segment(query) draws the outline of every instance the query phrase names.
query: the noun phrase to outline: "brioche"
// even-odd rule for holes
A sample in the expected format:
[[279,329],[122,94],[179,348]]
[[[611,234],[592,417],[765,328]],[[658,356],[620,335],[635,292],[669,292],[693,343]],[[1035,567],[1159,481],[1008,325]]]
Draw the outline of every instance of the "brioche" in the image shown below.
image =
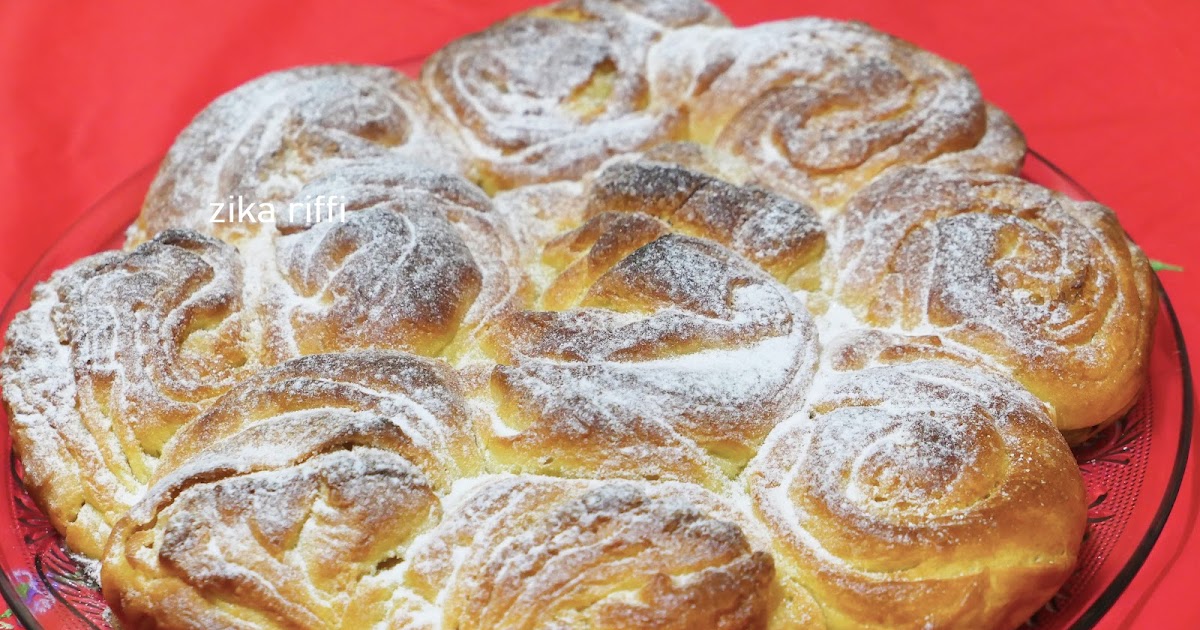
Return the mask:
[[527,288],[517,265],[517,247],[503,217],[493,211],[492,202],[476,187],[459,178],[390,156],[355,161],[327,169],[297,192],[297,197],[340,196],[345,220],[278,221],[262,262],[264,276],[271,279],[267,287],[271,321],[271,354],[280,360],[291,356],[367,348],[400,349],[427,356],[459,356],[472,351],[472,336],[489,317],[523,304]]
[[1012,380],[989,369],[968,369],[950,352],[935,358],[927,353],[938,345],[927,340],[861,339],[862,333],[849,333],[856,338],[835,340],[830,359],[836,366],[839,350],[857,352],[860,363],[849,370],[830,369],[811,395],[805,412],[776,428],[747,473],[746,480],[756,511],[775,536],[777,569],[814,594],[832,627],[942,627],[1005,628],[1018,626],[1043,604],[1073,569],[1085,522],[1086,496],[1071,453],[1041,403]]
[[1024,154],[1024,139],[1005,114],[984,102],[968,70],[860,23],[813,18],[803,18],[736,29],[701,27],[669,33],[652,50],[650,80],[658,92],[680,100],[689,115],[689,137],[728,152],[745,161],[756,181],[824,209],[834,209],[883,170],[898,164],[917,164],[932,161],[1016,173]]
[[1008,368],[1029,390],[1053,406],[1057,425],[1065,431],[1106,423],[1124,413],[1134,402],[1144,382],[1157,299],[1144,255],[1130,242],[1110,210],[1092,202],[1078,202],[1011,176],[908,166],[885,175],[855,196],[830,229],[836,252],[829,259],[835,275],[834,297],[874,326],[929,331],[975,348]]
[[498,363],[489,380],[498,425],[482,427],[482,437],[495,457],[524,471],[701,480],[710,487],[744,464],[766,433],[802,396],[817,359],[815,330],[804,308],[784,287],[711,242],[669,233],[666,225],[645,215],[602,214],[546,248],[547,256],[560,256],[565,269],[543,295],[544,311],[522,311],[496,319],[485,336],[485,349]]
[[[456,130],[433,113],[431,105],[413,81],[389,68],[364,66],[334,65],[303,67],[271,73],[239,87],[215,100],[182,132],[168,152],[149,191],[139,218],[129,230],[128,243],[134,246],[166,228],[188,228],[230,240],[259,232],[264,226],[259,221],[241,219],[236,212],[237,205],[248,212],[253,204],[286,202],[325,163],[390,154],[408,155],[439,168],[455,169],[461,159]],[[249,216],[258,218],[266,208],[257,205]],[[213,217],[226,218],[233,209],[233,220],[212,221]]]
[[683,119],[678,111],[655,103],[646,74],[646,57],[654,41],[666,31],[695,24],[727,24],[724,16],[701,0],[650,1],[568,0],[511,17],[482,32],[456,40],[426,60],[421,81],[437,110],[461,129],[472,161],[471,174],[489,192],[525,184],[579,177],[610,157],[683,136]]
[[244,297],[243,269],[234,247],[190,231],[168,230],[128,252],[107,252],[86,258],[55,274],[35,289],[30,309],[18,314],[8,329],[0,371],[13,441],[26,470],[25,482],[71,548],[93,557],[102,551],[111,526],[141,494],[169,437],[243,376],[252,373],[257,362],[254,315]]
[[[1106,207],[1067,198],[1017,178],[1025,143],[1012,119],[985,101],[966,69],[863,25],[809,17],[738,29],[702,0],[562,0],[455,41],[430,57],[417,81],[372,66],[321,66],[272,72],[217,99],[185,129],[167,155],[123,250],[85,257],[43,282],[7,331],[0,382],[27,488],[75,553],[99,561],[101,590],[121,628],[1013,628],[1027,620],[1072,573],[1086,528],[1087,498],[1069,446],[1127,411],[1145,383],[1158,297],[1149,264]],[[212,221],[212,205],[233,201],[273,210],[252,220]]]
[[[385,622],[388,627],[536,628],[553,627],[623,628],[739,628],[763,625],[769,613],[773,567],[770,555],[758,548],[728,516],[731,509],[722,499],[691,484],[570,480],[550,477],[491,475],[457,487],[447,501],[447,517],[414,545],[406,562],[364,581],[352,605],[347,628]],[[430,601],[441,601],[440,609],[429,610]]]

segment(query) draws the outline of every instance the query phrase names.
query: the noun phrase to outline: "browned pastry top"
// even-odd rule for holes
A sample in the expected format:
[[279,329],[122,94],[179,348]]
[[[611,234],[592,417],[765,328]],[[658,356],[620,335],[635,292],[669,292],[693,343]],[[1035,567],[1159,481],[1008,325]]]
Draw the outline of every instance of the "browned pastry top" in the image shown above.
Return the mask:
[[181,133],[163,161],[137,222],[130,228],[129,244],[138,244],[167,227],[188,228],[230,239],[258,231],[262,225],[247,221],[212,222],[214,203],[253,203],[286,201],[326,162],[398,153],[441,168],[455,168],[460,163],[456,132],[432,113],[426,99],[413,82],[390,68],[344,65],[303,67],[267,74],[216,99]]
[[[1075,549],[1085,524],[1085,493],[1070,452],[1039,401],[1008,378],[945,351],[934,354],[937,344],[924,339],[835,339],[834,348],[857,348],[863,363],[831,369],[814,388],[807,413],[779,426],[751,465],[746,481],[756,510],[783,548],[778,565],[818,598],[831,625],[841,627],[1013,627],[1023,622],[1044,592],[1062,582],[1074,567]],[[997,536],[995,532],[1023,532],[1022,537]]]
[[833,294],[870,324],[936,333],[973,347],[1005,366],[1029,389],[1054,406],[1059,427],[1076,429],[1102,423],[1121,415],[1132,405],[1143,384],[1149,352],[1149,330],[1158,302],[1144,255],[1128,239],[1110,210],[1092,202],[1078,202],[1019,179],[1001,175],[912,167],[891,172],[857,195],[831,229],[836,251],[829,261],[836,275]]
[[256,365],[253,316],[243,300],[243,268],[233,246],[188,231],[168,230],[129,252],[106,252],[61,270],[36,288],[30,309],[18,314],[8,329],[1,368],[5,400],[13,422],[14,446],[21,455],[30,491],[43,502],[53,524],[64,534],[70,547],[93,557],[102,551],[111,526],[141,494],[169,437]]
[[755,180],[823,207],[838,207],[855,190],[892,165],[930,162],[967,163],[1002,172],[1016,172],[1025,151],[1020,133],[1001,111],[987,107],[967,70],[863,24],[815,18],[804,18],[741,29],[697,28],[671,32],[652,50],[651,80],[663,93],[682,100],[689,117],[691,137],[730,152],[748,162]]
[[610,0],[571,0],[514,16],[485,31],[459,39],[433,55],[426,63],[422,80],[437,108],[460,127],[469,152],[479,157],[472,171],[486,190],[506,189],[524,183],[578,177],[613,155],[634,151],[681,135],[683,121],[678,112],[654,103],[645,73],[645,58],[651,45],[666,30],[697,24],[726,24],[724,17],[704,2],[689,0],[674,2],[618,2]]
[[[1068,444],[1122,414],[1143,387],[1157,306],[1151,269],[1108,210],[1016,179],[1025,144],[1012,120],[985,101],[966,69],[864,25],[808,17],[738,29],[703,0],[566,0],[522,13],[437,51],[414,82],[385,67],[325,66],[274,72],[219,97],[182,133],[164,161],[125,249],[84,258],[40,285],[8,331],[0,372],[14,440],[31,492],[74,551],[100,562],[102,588],[117,621],[127,628],[1007,628],[1025,621],[1070,575],[1085,531],[1086,496]],[[212,222],[213,203],[269,205],[270,220]]]

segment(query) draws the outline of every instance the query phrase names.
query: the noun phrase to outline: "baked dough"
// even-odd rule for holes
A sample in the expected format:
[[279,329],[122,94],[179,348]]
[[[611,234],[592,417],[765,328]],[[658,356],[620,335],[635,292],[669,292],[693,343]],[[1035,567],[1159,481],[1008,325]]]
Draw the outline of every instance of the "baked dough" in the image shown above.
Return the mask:
[[[52,275],[8,329],[0,379],[28,489],[74,552],[100,560],[103,592],[123,628],[580,628],[1015,627],[1049,599],[1071,572],[1085,531],[1086,497],[1068,445],[1125,412],[1144,384],[1157,304],[1151,268],[1108,210],[1016,179],[1025,144],[1012,119],[984,101],[966,69],[861,24],[806,18],[737,29],[701,0],[568,0],[517,15],[433,54],[417,82],[382,67],[324,66],[274,72],[220,97],[178,137],[122,250],[89,256]],[[211,222],[211,203],[279,204],[271,221]],[[323,198],[327,215],[286,211]]]

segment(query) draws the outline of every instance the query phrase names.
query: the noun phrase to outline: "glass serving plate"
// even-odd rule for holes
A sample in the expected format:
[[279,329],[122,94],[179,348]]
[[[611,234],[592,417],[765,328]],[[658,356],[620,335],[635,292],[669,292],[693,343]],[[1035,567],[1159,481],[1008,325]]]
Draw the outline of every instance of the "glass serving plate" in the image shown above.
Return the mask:
[[[1096,627],[1141,567],[1160,534],[1175,501],[1183,477],[1191,431],[1192,384],[1181,330],[1167,297],[1160,287],[1161,306],[1154,337],[1149,383],[1139,401],[1126,416],[1074,450],[1089,493],[1088,529],[1077,569],[1055,597],[1027,623],[1028,627],[1052,629]],[[23,470],[12,454],[6,415],[0,423],[0,590],[9,609],[0,608],[0,630],[15,628],[110,629],[106,606],[97,585],[66,551],[62,540],[22,485]],[[14,315],[28,306],[32,286],[85,255],[121,247],[126,227],[135,219],[158,164],[151,164],[131,175],[93,205],[39,260],[15,291],[0,315],[0,335],[6,330]],[[1031,150],[1021,176],[1079,199],[1092,199],[1088,192],[1041,156]],[[419,60],[391,64],[410,74],[419,67]]]

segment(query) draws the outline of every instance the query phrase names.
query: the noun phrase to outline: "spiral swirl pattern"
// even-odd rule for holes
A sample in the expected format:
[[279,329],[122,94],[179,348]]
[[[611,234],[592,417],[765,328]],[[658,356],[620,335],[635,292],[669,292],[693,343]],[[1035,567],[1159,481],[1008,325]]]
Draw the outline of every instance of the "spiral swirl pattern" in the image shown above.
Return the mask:
[[1143,381],[1157,305],[1151,272],[1143,253],[1130,242],[1110,211],[1099,204],[1080,202],[1012,177],[911,167],[886,175],[856,196],[831,229],[831,240],[836,243],[832,266],[836,269],[835,298],[850,307],[870,325],[938,333],[980,351],[1008,369],[1024,385],[1055,408],[1057,426],[1069,430],[1101,424],[1123,413],[1133,402]]
[[[983,100],[967,70],[861,24],[809,18],[736,30],[705,0],[560,0],[454,42],[430,58],[417,83],[383,67],[323,66],[273,73],[222,96],[192,122],[169,152],[124,250],[85,258],[37,287],[31,308],[14,319],[0,361],[0,377],[27,483],[73,551],[102,560],[102,588],[117,621],[126,628],[600,628],[1015,627],[1066,580],[1086,528],[1084,487],[1067,445],[1123,413],[1145,381],[1157,299],[1148,263],[1105,207],[1071,200],[1005,175],[1020,166],[1025,144],[1010,118]],[[213,202],[270,203],[269,219],[210,223]]]
[[414,82],[388,67],[332,65],[303,67],[271,73],[247,83],[215,100],[182,132],[169,151],[148,194],[141,214],[129,234],[129,245],[136,245],[168,227],[185,227],[233,241],[260,232],[263,226],[257,220],[264,207],[254,208],[255,219],[233,215],[233,221],[212,222],[214,203],[253,204],[284,202],[328,163],[384,155],[412,158],[445,169],[459,169],[462,151],[455,129],[433,113],[427,99]]
[[757,512],[778,540],[780,569],[814,593],[831,625],[845,627],[1013,627],[1044,602],[1072,569],[1084,526],[1086,499],[1071,453],[1038,400],[1001,374],[969,369],[949,360],[912,360],[830,375],[809,402],[808,411],[779,426],[748,470],[747,483]]
[[[336,627],[360,579],[394,562],[416,535],[441,517],[440,501],[457,478],[478,474],[479,453],[470,434],[471,416],[453,371],[442,364],[399,352],[360,352],[304,357],[261,372],[244,381],[176,435],[151,490],[116,527],[104,561],[104,593],[116,610],[136,627],[142,619],[173,627]],[[205,603],[215,596],[229,604],[216,610]]]
[[416,543],[404,566],[380,578],[374,589],[363,589],[365,602],[373,595],[389,597],[386,605],[375,605],[374,618],[355,619],[359,623],[389,620],[389,627],[422,627],[421,603],[439,602],[441,610],[426,627],[455,626],[464,630],[490,628],[531,629],[553,627],[622,628],[703,628],[726,629],[761,627],[765,622],[773,567],[769,554],[754,550],[740,528],[722,517],[729,510],[719,498],[692,485],[586,481],[527,476],[482,478],[450,509],[444,521]]
[[442,114],[462,127],[467,146],[475,159],[474,176],[487,191],[502,190],[521,184],[578,177],[615,154],[633,151],[679,135],[682,120],[676,111],[651,102],[645,71],[645,57],[650,44],[666,29],[697,23],[724,23],[724,18],[706,3],[698,1],[637,3],[606,0],[570,0],[515,16],[480,33],[457,40],[433,55],[426,63],[421,81]]
[[250,334],[254,316],[243,300],[242,267],[233,247],[192,232],[168,230],[129,253],[109,252],[81,260],[36,287],[31,308],[19,314],[10,327],[0,370],[11,415],[14,445],[25,464],[27,486],[74,549],[93,557],[99,555],[112,523],[123,514],[151,476],[167,439],[257,363],[257,344]]
[[308,199],[339,195],[346,213],[337,220],[306,222],[299,217],[277,224],[280,235],[273,243],[275,267],[279,277],[271,289],[275,317],[272,340],[275,353],[279,357],[367,348],[401,349],[428,356],[443,354],[455,357],[468,353],[474,331],[488,318],[522,303],[524,282],[517,258],[515,242],[503,218],[494,213],[489,199],[465,180],[393,159],[355,161],[312,180],[297,196]]
[[203,413],[182,427],[168,443],[152,483],[165,477],[207,449],[211,445],[284,413],[326,409],[366,412],[393,422],[428,454],[419,460],[433,462],[426,473],[437,486],[447,486],[451,480],[478,472],[479,451],[471,434],[475,420],[464,399],[458,374],[443,363],[398,352],[384,351],[362,351],[350,353],[322,354],[298,358],[258,372],[240,382]]
[[783,283],[804,275],[798,273],[819,259],[824,250],[824,231],[815,213],[809,207],[757,187],[738,186],[704,173],[681,166],[649,160],[614,164],[602,171],[591,185],[585,216],[596,216],[605,212],[641,212],[665,221],[677,232],[716,241],[754,262]]
[[342,409],[318,409],[279,413],[210,446],[196,457],[163,478],[114,528],[101,570],[104,593],[111,607],[133,627],[212,628],[294,627],[301,628],[337,627],[357,582],[389,560],[440,513],[439,490],[421,464],[436,466],[398,424],[373,414]]
[[960,163],[1016,172],[1024,153],[1023,138],[1003,113],[987,107],[967,70],[865,25],[817,18],[803,18],[742,29],[694,28],[667,34],[651,53],[651,80],[657,94],[682,99],[689,114],[691,138],[710,143],[745,160],[756,179],[770,188],[834,211],[854,192],[890,166],[926,162],[943,155],[971,151]]
[[488,330],[484,348],[501,364],[492,372],[491,391],[497,406],[495,422],[482,428],[485,441],[498,461],[517,470],[579,474],[581,470],[625,477],[690,479],[714,486],[743,464],[766,433],[803,395],[816,361],[815,331],[807,313],[786,288],[714,242],[670,233],[667,225],[644,214],[605,213],[549,245],[544,258],[562,271],[542,297],[543,311],[525,311],[501,317]]

